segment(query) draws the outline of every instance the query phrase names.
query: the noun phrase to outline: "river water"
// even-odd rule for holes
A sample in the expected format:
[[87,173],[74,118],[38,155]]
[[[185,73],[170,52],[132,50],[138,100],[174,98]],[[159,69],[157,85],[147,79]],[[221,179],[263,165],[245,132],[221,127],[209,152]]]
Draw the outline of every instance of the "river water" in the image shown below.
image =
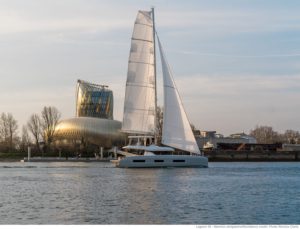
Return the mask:
[[300,224],[300,163],[209,163],[209,169],[189,168],[139,169],[126,169],[114,168],[110,163],[100,162],[81,163],[77,162],[58,162],[56,163],[0,163],[0,224]]

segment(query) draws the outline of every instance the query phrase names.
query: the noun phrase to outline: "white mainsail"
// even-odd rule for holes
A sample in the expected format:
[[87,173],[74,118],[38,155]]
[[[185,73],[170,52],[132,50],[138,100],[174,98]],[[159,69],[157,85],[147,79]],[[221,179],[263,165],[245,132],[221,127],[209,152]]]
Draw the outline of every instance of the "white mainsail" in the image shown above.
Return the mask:
[[171,70],[166,60],[160,41],[158,40],[161,58],[163,75],[164,91],[164,111],[163,122],[162,139],[162,143],[169,146],[186,151],[198,154],[200,154],[199,148],[197,144],[189,122],[186,114],[181,100],[174,81],[172,75]]
[[155,128],[155,84],[154,61],[153,23],[151,16],[151,11],[139,11],[135,23],[131,43],[131,47],[129,59],[128,68],[126,87],[122,131],[127,133],[148,134],[154,134]]

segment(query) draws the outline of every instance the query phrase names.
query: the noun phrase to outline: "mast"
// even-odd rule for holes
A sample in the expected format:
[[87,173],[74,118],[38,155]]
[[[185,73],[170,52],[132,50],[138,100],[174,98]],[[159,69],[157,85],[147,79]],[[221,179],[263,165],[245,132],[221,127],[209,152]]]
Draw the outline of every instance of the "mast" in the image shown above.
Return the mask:
[[154,126],[154,142],[156,146],[157,144],[157,140],[158,136],[157,125],[158,120],[157,119],[157,81],[156,77],[157,73],[156,68],[156,53],[155,36],[155,20],[154,11],[154,7],[151,8],[152,13],[153,29],[153,41],[154,51],[153,49],[154,55],[154,75],[155,93],[155,109]]

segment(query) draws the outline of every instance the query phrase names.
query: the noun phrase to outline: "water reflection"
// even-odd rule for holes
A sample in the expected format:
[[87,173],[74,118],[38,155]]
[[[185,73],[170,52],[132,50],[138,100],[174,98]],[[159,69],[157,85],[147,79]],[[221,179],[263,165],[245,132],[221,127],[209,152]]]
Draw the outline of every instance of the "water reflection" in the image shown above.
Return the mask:
[[232,224],[236,223],[269,224],[299,224],[300,206],[300,179],[299,175],[300,165],[296,163],[211,163],[209,169],[185,168],[151,169],[120,169],[112,167],[109,163],[78,163],[68,162],[64,163],[0,163],[0,224],[7,224]]

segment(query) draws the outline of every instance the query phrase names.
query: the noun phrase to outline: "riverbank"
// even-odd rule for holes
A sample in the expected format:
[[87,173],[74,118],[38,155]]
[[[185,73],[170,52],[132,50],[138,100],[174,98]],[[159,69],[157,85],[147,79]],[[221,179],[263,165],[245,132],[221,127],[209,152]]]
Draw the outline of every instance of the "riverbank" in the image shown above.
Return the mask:
[[[97,157],[99,158],[93,157],[64,157],[66,156],[59,157],[51,155],[50,155],[46,157],[44,156],[38,156],[30,157],[30,162],[69,162],[67,161],[74,162],[108,162],[113,158],[109,157],[103,158]],[[28,157],[27,153],[11,152],[13,153],[0,153],[0,162],[28,162]]]
[[274,162],[279,161],[277,162],[292,161],[300,161],[300,151],[248,151],[220,150],[212,150],[208,151],[203,151],[204,156],[208,157],[210,163],[211,162],[245,162],[249,161],[258,162],[270,161]]
[[[204,156],[208,157],[209,162],[264,162],[268,161],[273,162],[298,161],[300,162],[300,151],[248,151],[221,150],[207,150],[202,152]],[[79,158],[73,157],[31,157],[29,162],[108,162],[113,158],[106,158],[84,157]],[[28,158],[23,155],[17,154],[0,154],[0,162],[28,162]]]
[[62,157],[33,157],[28,160],[28,158],[25,158],[19,161],[24,162],[108,162],[113,158],[93,158],[89,157],[83,158],[70,157],[66,158]]
[[5,153],[1,153],[0,151],[0,162],[17,162],[23,159],[27,155],[24,153],[15,152]]
[[0,158],[0,162],[19,162],[23,159],[20,158]]

